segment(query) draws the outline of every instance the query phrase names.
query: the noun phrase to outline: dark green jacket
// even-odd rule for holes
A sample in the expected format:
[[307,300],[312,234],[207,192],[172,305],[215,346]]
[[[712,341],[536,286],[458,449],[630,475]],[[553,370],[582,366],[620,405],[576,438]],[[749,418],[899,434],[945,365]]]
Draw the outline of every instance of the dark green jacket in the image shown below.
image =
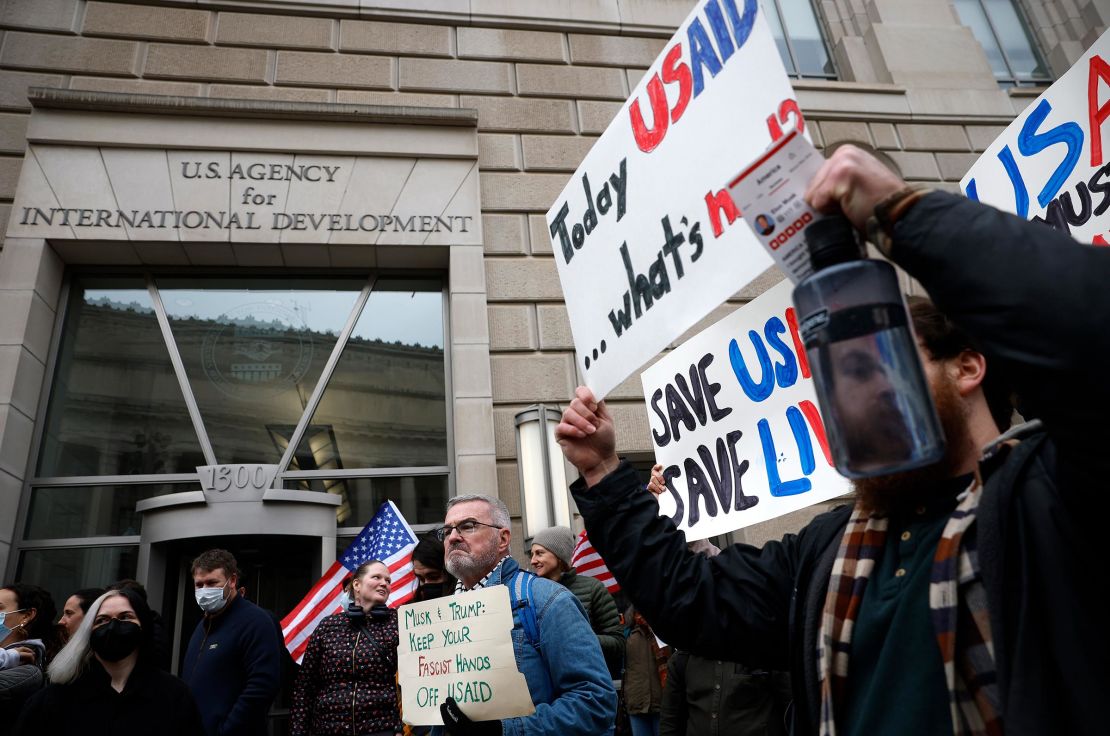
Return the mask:
[[611,675],[615,680],[620,678],[623,662],[625,646],[624,633],[616,603],[604,584],[593,577],[579,575],[572,570],[563,574],[559,582],[570,590],[578,599],[585,610],[592,629],[597,636],[607,665]]
[[653,647],[655,635],[648,629],[633,625],[628,637],[626,647],[625,666],[622,681],[625,708],[630,715],[659,714],[662,702],[662,693],[663,689],[659,669],[661,663],[666,662],[670,649],[662,649],[657,653]]

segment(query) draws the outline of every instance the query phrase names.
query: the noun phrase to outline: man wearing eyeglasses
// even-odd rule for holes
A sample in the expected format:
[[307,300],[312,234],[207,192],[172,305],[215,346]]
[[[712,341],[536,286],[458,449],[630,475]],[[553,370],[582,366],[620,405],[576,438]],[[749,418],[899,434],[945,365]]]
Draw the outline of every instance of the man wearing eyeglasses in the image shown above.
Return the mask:
[[529,717],[477,722],[470,720],[450,697],[441,707],[446,732],[455,736],[515,736],[525,733],[567,736],[611,734],[616,710],[616,695],[599,645],[579,601],[565,587],[522,570],[509,553],[511,537],[509,512],[503,501],[489,496],[476,494],[453,497],[447,504],[445,524],[436,534],[444,542],[446,569],[457,578],[456,593],[498,585],[508,586],[513,604],[514,627],[512,632],[517,668],[525,676],[536,711]]

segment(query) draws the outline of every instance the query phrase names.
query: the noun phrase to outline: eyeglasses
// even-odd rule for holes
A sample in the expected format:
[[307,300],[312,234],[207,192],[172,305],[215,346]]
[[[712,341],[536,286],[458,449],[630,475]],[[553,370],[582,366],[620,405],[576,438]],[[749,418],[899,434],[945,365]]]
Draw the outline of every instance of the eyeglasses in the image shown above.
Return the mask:
[[488,524],[471,519],[463,521],[456,525],[452,526],[444,526],[433,531],[436,538],[442,542],[446,540],[452,532],[457,530],[462,536],[470,536],[481,526],[497,529],[503,529],[504,527]]
[[113,619],[125,622],[137,622],[137,617],[132,611],[122,611],[116,617],[109,616],[105,614],[99,615],[95,618],[93,623],[92,628],[98,628],[111,622]]

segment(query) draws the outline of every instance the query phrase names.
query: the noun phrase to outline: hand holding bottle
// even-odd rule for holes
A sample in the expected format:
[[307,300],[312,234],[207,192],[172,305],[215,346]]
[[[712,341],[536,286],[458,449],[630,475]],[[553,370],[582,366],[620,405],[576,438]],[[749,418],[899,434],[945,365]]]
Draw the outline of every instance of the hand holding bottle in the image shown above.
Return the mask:
[[826,213],[841,211],[859,231],[863,231],[877,204],[891,195],[906,187],[906,183],[876,158],[855,146],[846,145],[837,149],[828,159],[811,182],[805,194],[806,201],[816,210]]

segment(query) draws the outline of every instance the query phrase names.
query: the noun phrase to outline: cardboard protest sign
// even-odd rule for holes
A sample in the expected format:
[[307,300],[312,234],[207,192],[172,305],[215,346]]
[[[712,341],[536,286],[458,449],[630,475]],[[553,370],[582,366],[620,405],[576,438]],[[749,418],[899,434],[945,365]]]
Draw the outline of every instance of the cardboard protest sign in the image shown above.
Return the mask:
[[547,219],[584,383],[600,398],[695,323],[772,264],[748,227],[736,222],[739,212],[725,187],[740,168],[760,155],[769,143],[782,136],[783,128],[804,128],[798,105],[758,0],[700,0],[550,208]]
[[498,585],[476,591],[400,607],[398,613],[400,642],[398,648],[398,673],[402,696],[402,716],[409,725],[442,725],[439,707],[449,697],[453,697],[467,716],[474,720],[491,720],[530,715],[535,711],[525,678],[517,669],[511,635],[513,620],[507,587]]
[[1045,222],[1083,242],[1106,245],[1110,232],[1110,163],[1103,145],[1103,127],[1110,114],[1110,36],[1110,32],[1103,34],[1075,65],[1026,108],[986,150],[962,180],[961,185],[968,197],[1017,214],[1024,218]]
[[641,374],[657,461],[663,465],[667,491],[659,496],[661,514],[672,518],[690,542],[756,524],[847,493],[850,485],[834,468],[791,300],[792,285],[785,280],[756,299],[700,333]]

